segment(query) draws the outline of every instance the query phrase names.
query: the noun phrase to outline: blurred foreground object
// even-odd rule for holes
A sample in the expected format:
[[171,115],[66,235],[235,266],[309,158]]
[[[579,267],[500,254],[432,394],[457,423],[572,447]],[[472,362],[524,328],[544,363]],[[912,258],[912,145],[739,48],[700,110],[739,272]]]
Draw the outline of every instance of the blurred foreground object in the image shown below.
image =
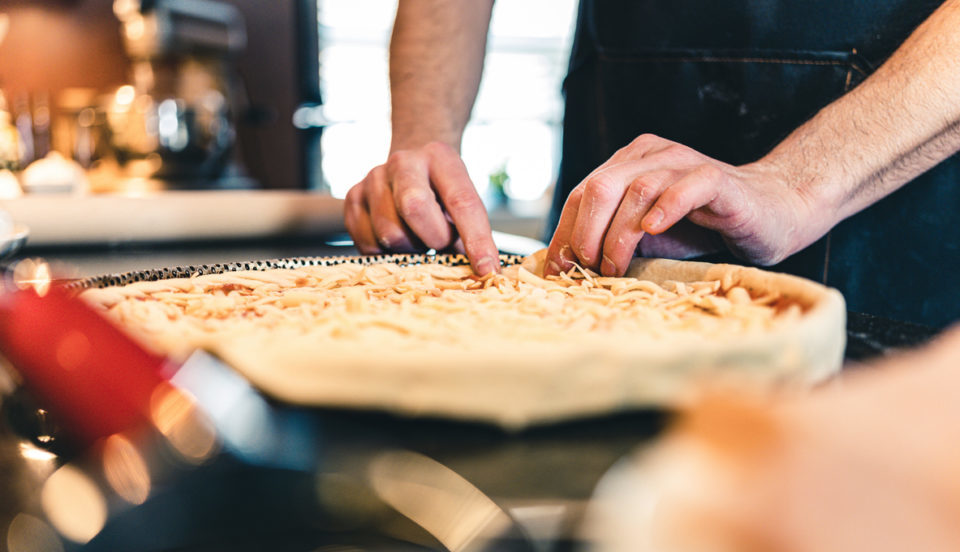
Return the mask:
[[145,351],[131,339],[84,305],[50,284],[48,272],[37,271],[38,277],[19,280],[15,285],[21,289],[0,295],[0,350],[13,366],[26,386],[41,403],[50,405],[61,420],[70,425],[71,433],[80,445],[89,445],[98,439],[147,424],[149,420],[149,404],[154,391],[165,379],[162,374],[168,370],[165,359]]
[[682,552],[818,552],[868,550],[876,552],[912,550],[939,551],[960,550],[960,486],[955,470],[960,460],[960,331],[958,327],[924,349],[883,360],[868,372],[859,372],[811,396],[791,398],[776,402],[754,398],[707,400],[684,416],[664,441],[614,469],[597,488],[598,499],[585,527],[586,536],[604,550],[638,550]]

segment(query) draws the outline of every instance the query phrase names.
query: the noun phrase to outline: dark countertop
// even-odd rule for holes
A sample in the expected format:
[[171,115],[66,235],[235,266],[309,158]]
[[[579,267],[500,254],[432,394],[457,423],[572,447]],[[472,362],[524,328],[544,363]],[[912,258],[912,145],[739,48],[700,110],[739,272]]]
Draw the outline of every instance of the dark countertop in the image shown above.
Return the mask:
[[79,278],[99,275],[166,267],[211,264],[290,257],[356,255],[356,251],[346,236],[338,237],[294,238],[266,240],[224,241],[183,243],[132,243],[109,246],[33,247],[29,246],[10,262],[25,258],[44,258],[61,271],[63,276]]
[[[382,414],[316,409],[305,410],[266,403],[275,416],[274,430],[287,437],[278,452],[307,460],[296,465],[255,461],[225,449],[215,460],[198,467],[172,467],[146,503],[137,507],[111,507],[108,525],[85,547],[66,542],[66,550],[299,550],[417,550],[438,548],[441,544],[423,528],[433,523],[469,522],[477,512],[432,510],[423,502],[417,515],[398,515],[404,508],[387,506],[384,491],[371,482],[369,470],[387,455],[402,453],[404,469],[450,496],[459,496],[469,504],[487,504],[488,516],[501,515],[508,522],[489,535],[493,539],[478,549],[555,550],[575,549],[575,531],[599,479],[618,459],[649,442],[669,420],[666,412],[636,412],[536,428],[513,434],[490,426],[428,419],[408,419]],[[155,268],[303,256],[350,255],[354,249],[317,239],[234,243],[156,244],[125,245],[110,248],[28,249],[20,257],[45,257],[61,276],[78,277]],[[0,400],[0,529],[20,511],[39,515],[36,498],[40,479],[21,454],[24,435],[35,438],[45,431],[28,396],[18,393]],[[920,326],[849,313],[847,359],[860,361],[928,340],[935,332]],[[162,453],[151,461],[166,465]]]

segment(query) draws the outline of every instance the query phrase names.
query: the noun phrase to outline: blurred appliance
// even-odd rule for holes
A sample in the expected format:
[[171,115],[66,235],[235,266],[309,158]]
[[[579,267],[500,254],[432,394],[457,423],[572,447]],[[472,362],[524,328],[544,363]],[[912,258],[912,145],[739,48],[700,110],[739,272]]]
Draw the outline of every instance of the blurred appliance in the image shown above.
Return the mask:
[[234,99],[238,89],[233,59],[247,46],[244,19],[235,7],[215,0],[114,0],[113,10],[120,21],[126,53],[131,61],[132,85],[122,87],[112,96],[106,109],[107,124],[117,159],[130,176],[151,177],[165,182],[170,187],[222,187],[223,177],[236,175],[240,170],[233,152],[236,137]]

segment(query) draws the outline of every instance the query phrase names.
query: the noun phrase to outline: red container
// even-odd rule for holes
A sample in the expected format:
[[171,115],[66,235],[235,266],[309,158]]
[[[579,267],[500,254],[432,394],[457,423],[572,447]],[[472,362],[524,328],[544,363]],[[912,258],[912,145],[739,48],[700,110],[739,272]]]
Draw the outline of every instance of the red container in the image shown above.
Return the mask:
[[155,390],[176,368],[164,358],[149,352],[82,301],[57,288],[53,288],[43,296],[31,289],[0,295],[0,350],[21,377],[24,385],[44,407],[50,410],[78,444],[88,445],[101,438],[148,424],[150,399]]

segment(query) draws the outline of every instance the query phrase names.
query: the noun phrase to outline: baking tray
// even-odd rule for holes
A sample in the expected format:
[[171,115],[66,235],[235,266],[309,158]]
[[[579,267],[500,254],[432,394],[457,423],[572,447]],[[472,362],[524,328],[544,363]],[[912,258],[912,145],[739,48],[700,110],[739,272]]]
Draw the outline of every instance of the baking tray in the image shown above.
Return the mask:
[[[250,270],[293,269],[310,266],[334,266],[344,264],[354,264],[369,265],[385,263],[391,263],[403,266],[432,263],[454,266],[466,266],[470,264],[468,258],[462,254],[387,254],[364,256],[300,257],[224,263],[195,265],[134,271],[89,277],[65,284],[64,289],[77,292],[87,289],[126,285],[143,281],[154,281],[176,278],[186,278],[210,274],[219,274],[234,271]],[[525,257],[520,255],[502,254],[498,257],[502,266],[508,266],[521,263]]]

